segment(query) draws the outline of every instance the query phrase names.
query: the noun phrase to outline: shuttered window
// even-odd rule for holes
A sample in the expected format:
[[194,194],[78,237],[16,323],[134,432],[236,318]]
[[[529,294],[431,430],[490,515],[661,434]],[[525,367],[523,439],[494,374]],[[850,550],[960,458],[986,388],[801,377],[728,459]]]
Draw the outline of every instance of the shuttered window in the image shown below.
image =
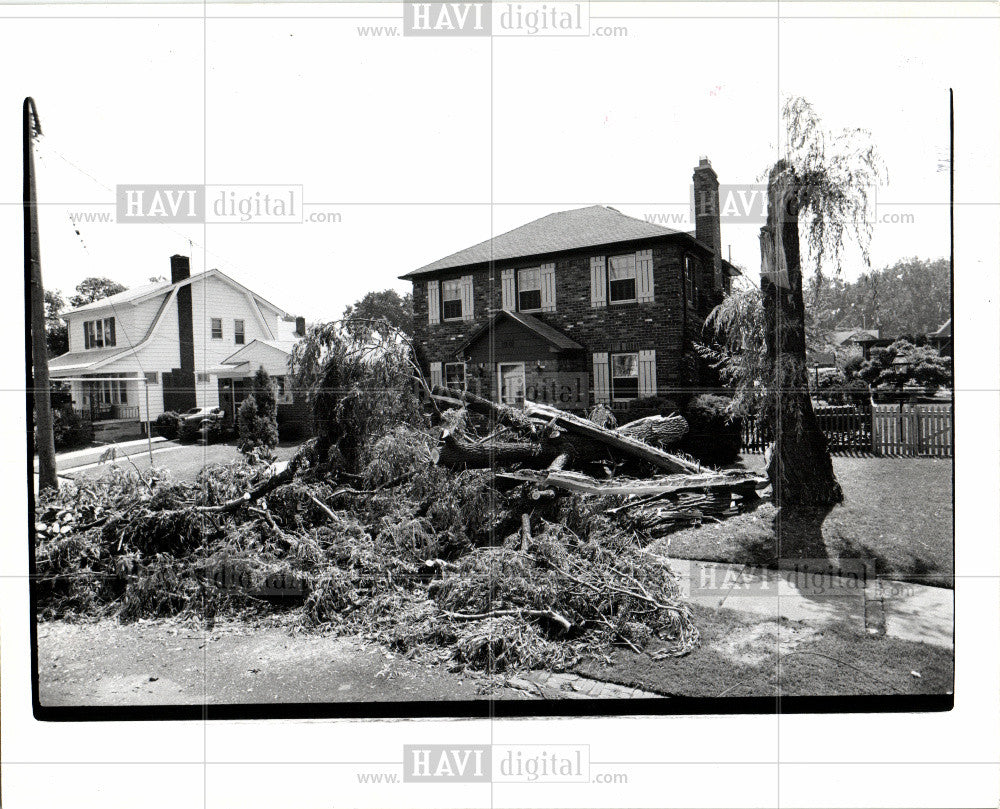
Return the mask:
[[505,269],[501,271],[501,308],[505,311],[511,312],[516,310],[516,279],[514,269]]
[[474,320],[474,300],[473,275],[462,276],[461,283],[462,307],[462,315],[464,320],[469,321]]
[[432,325],[440,323],[440,286],[438,281],[427,281],[428,322]]
[[446,321],[451,320],[461,320],[463,311],[462,302],[462,283],[461,279],[454,279],[442,282],[441,288],[442,310],[442,319]]
[[609,356],[607,352],[593,354],[593,377],[594,399],[595,404],[600,403],[609,403],[611,397],[609,379]]
[[636,263],[634,254],[611,256],[608,260],[609,293],[608,300],[612,303],[631,302],[637,300],[636,285]]
[[430,365],[430,381],[431,387],[439,386],[443,385],[443,364],[440,362],[432,362]]
[[596,256],[591,258],[591,306],[595,308],[607,306],[607,284],[606,261],[605,256]]
[[655,350],[644,350],[638,352],[639,374],[639,387],[638,392],[639,398],[648,398],[657,396],[657,394]]
[[540,267],[520,269],[517,274],[518,310],[522,312],[539,311],[542,307],[541,278]]
[[638,251],[635,255],[636,279],[636,295],[639,303],[648,303],[654,301],[654,285],[652,249]]
[[544,312],[552,312],[556,311],[555,263],[547,263],[540,266],[541,294],[541,307]]
[[638,398],[639,392],[639,353],[617,353],[611,355],[611,377],[612,399],[616,401],[626,401]]

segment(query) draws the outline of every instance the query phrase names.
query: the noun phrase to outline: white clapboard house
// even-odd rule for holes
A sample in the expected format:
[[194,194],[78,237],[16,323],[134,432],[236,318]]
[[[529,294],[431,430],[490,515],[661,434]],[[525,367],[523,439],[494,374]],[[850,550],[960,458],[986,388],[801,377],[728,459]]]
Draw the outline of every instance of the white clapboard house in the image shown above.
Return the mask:
[[304,331],[304,319],[294,317],[215,268],[192,277],[188,256],[171,256],[171,280],[138,287],[65,312],[62,316],[68,326],[69,352],[49,361],[52,381],[67,380],[75,411],[94,422],[99,434],[115,437],[141,433],[147,424],[166,410],[183,412],[194,407],[222,407],[230,421],[249,388],[250,379],[261,365],[275,378],[280,402],[291,402],[288,363],[293,346]]

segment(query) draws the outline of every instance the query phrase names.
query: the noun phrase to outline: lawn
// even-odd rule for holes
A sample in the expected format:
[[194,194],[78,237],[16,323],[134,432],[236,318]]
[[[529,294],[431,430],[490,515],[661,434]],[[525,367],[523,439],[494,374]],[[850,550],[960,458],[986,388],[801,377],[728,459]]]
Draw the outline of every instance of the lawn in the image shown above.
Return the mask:
[[[110,467],[117,465],[123,468],[145,470],[151,466],[168,469],[173,480],[192,482],[203,467],[211,465],[232,463],[241,456],[234,442],[210,444],[182,444],[173,440],[153,445],[152,460],[147,453],[137,453],[127,457],[120,457],[103,464],[89,465],[76,471],[59,472],[61,476],[72,478],[87,477],[98,477],[107,473]],[[302,442],[281,442],[275,451],[278,461],[288,461]]]
[[[953,551],[952,459],[855,457],[833,457],[834,469],[845,495],[845,501],[828,512],[805,519],[782,518],[776,531],[777,508],[766,502],[752,512],[727,519],[723,523],[685,529],[661,541],[659,551],[671,557],[782,568],[801,559],[826,560],[831,571],[852,564],[844,560],[868,559],[874,573],[897,579],[945,587],[953,587],[954,560]],[[749,469],[763,470],[763,456],[747,455],[742,464]]]
[[692,604],[695,621],[702,635],[702,644],[686,657],[657,661],[624,649],[615,652],[610,663],[591,660],[575,668],[583,675],[669,695],[696,697],[837,696],[914,694],[943,694],[953,692],[953,655],[949,649],[887,637],[871,637],[845,624],[816,629],[804,622],[764,619],[726,609],[716,610]]

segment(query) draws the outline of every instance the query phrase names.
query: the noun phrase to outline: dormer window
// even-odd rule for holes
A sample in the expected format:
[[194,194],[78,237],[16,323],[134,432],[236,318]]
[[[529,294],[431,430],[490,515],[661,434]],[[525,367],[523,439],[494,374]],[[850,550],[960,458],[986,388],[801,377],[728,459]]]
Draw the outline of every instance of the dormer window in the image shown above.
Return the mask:
[[608,258],[609,268],[608,276],[609,280],[609,302],[614,303],[633,302],[637,300],[636,289],[636,269],[635,254],[625,254],[627,255],[612,256]]
[[541,271],[539,267],[518,270],[517,276],[518,304],[518,311],[524,312],[537,311],[542,309],[541,288]]
[[115,317],[84,322],[84,349],[111,347],[116,346]]

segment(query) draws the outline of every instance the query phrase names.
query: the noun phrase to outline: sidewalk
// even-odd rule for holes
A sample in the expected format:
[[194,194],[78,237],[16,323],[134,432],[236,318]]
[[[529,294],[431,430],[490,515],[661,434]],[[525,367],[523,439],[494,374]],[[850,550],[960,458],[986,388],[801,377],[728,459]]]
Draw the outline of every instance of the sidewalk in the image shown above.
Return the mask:
[[[122,457],[138,454],[148,451],[150,445],[155,449],[167,440],[161,436],[153,436],[149,442],[146,438],[122,442],[84,448],[56,454],[57,471],[62,471],[76,468],[97,462],[102,454],[111,448],[115,448],[117,456]],[[38,462],[36,457],[34,463],[34,471],[38,473]]]
[[692,603],[715,610],[723,608],[767,618],[807,622],[816,630],[832,624],[845,622],[856,627],[859,632],[923,643],[949,649],[953,647],[953,590],[890,580],[876,580],[865,583],[828,575],[807,575],[801,572],[773,570],[715,563],[670,559],[671,567],[680,579],[682,595]]

